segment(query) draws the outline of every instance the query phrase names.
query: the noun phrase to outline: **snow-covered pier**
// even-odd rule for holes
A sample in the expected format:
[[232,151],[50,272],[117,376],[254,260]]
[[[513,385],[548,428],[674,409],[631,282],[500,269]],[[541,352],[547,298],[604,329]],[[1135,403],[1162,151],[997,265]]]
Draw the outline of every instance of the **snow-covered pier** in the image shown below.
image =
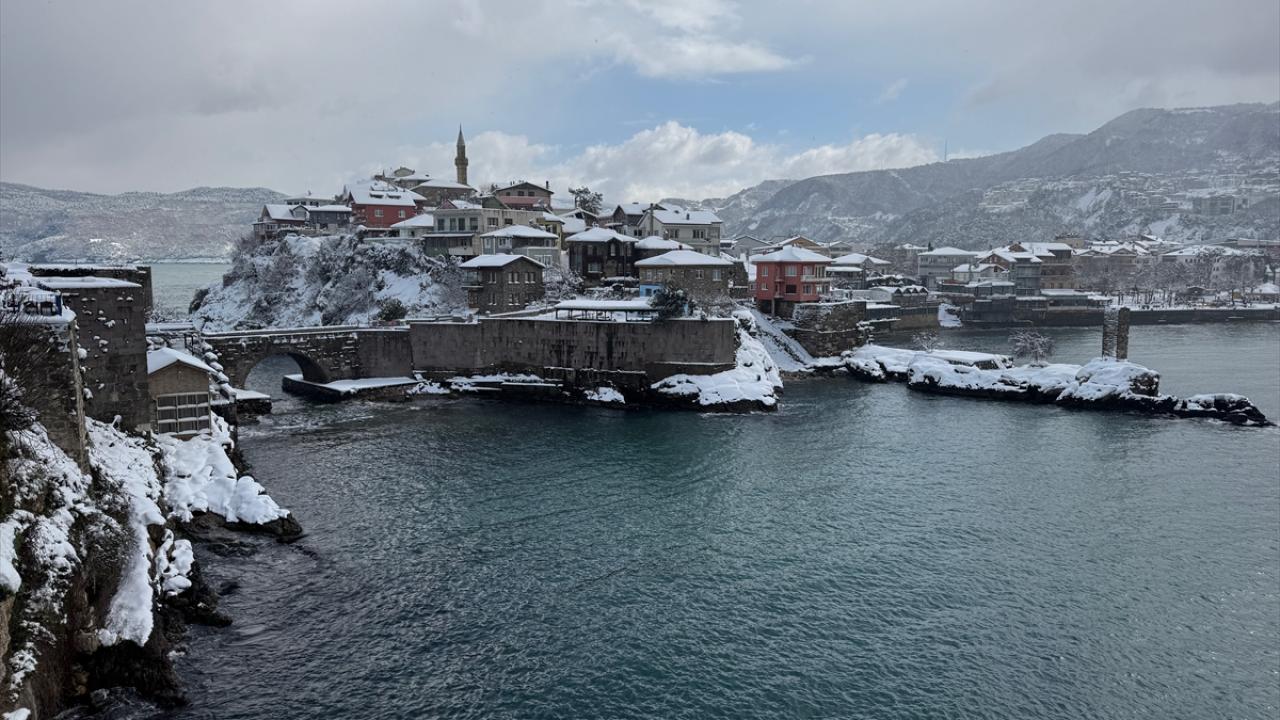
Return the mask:
[[1247,397],[1231,393],[1200,394],[1184,398],[1159,393],[1159,375],[1156,371],[1128,361],[1111,358],[1096,358],[1083,365],[1057,364],[1015,366],[1008,357],[995,354],[944,350],[918,351],[870,344],[842,355],[843,365],[854,377],[873,382],[898,381],[917,391],[959,396],[1053,404],[1077,408],[1125,411],[1185,418],[1212,418],[1240,425],[1264,426],[1273,424]]

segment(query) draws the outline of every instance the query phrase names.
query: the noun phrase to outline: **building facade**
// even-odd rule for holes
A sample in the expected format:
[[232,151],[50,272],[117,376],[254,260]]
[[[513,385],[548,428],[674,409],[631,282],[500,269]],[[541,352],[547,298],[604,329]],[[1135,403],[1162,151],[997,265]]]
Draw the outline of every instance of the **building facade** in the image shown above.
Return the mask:
[[544,272],[545,268],[542,263],[522,255],[506,254],[479,255],[463,263],[459,266],[467,273],[466,287],[469,305],[481,313],[490,314],[517,311],[545,298]]
[[832,258],[804,248],[787,247],[764,255],[754,257],[750,260],[756,269],[754,296],[757,306],[764,312],[789,318],[797,303],[817,302],[821,296],[829,292],[830,282],[825,269],[833,262]]

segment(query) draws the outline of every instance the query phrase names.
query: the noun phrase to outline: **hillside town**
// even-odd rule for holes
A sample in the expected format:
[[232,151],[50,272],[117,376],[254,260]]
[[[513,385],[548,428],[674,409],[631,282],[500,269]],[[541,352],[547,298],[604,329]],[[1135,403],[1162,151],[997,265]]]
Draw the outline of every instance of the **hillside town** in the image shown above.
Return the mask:
[[[1030,322],[1042,325],[1093,323],[1105,307],[1118,304],[1146,312],[1220,308],[1258,308],[1280,300],[1275,271],[1280,262],[1280,239],[1226,238],[1211,244],[1181,245],[1150,234],[1098,238],[1068,229],[1051,237],[1031,237],[983,250],[901,244],[865,248],[850,240],[816,241],[799,234],[773,237],[727,236],[717,213],[658,199],[607,205],[585,186],[560,195],[550,182],[511,181],[478,188],[469,185],[467,143],[459,128],[452,179],[444,179],[406,166],[384,169],[327,197],[309,193],[264,206],[251,232],[257,242],[292,236],[313,237],[347,234],[364,244],[411,247],[422,254],[455,263],[461,271],[469,309],[481,315],[534,315],[565,299],[648,300],[663,292],[681,292],[688,313],[727,315],[737,306],[750,306],[791,333],[797,317],[827,316],[834,306],[852,325],[867,321],[883,331],[937,328],[949,322],[1001,326]],[[1275,189],[1248,175],[1202,182],[1173,196],[1152,194],[1169,190],[1138,174],[1117,177],[1141,203],[1176,202],[1209,214],[1228,212],[1221,197],[1240,207]],[[1030,188],[992,190],[983,203],[994,211],[1016,203]]]

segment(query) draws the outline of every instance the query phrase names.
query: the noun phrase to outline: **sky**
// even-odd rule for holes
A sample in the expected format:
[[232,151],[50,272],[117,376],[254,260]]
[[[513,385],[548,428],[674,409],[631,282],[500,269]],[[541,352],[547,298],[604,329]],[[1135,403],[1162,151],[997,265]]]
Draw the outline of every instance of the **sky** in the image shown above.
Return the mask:
[[7,0],[0,2],[0,180],[91,192],[176,191],[198,186],[262,186],[286,192],[337,192],[344,183],[399,164],[452,180],[454,141],[460,124],[467,135],[471,185],[519,179],[550,182],[555,190],[587,184],[613,202],[722,197],[767,179],[911,166],[951,158],[1012,150],[1055,132],[1087,132],[1125,111],[1141,107],[1182,107],[1280,100],[1280,4],[1273,0],[1074,0],[1070,3],[976,0],[734,2],[730,0],[529,0],[518,3],[457,0],[331,2],[327,0],[187,1]]

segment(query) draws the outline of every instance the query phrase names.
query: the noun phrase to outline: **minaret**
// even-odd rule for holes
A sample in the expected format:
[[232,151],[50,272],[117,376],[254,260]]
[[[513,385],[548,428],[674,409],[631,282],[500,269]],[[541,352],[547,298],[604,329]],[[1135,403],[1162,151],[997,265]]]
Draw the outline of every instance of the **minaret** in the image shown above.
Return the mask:
[[461,184],[467,184],[467,174],[468,160],[466,156],[466,149],[462,129],[460,124],[457,139],[455,164],[456,170],[457,182]]

